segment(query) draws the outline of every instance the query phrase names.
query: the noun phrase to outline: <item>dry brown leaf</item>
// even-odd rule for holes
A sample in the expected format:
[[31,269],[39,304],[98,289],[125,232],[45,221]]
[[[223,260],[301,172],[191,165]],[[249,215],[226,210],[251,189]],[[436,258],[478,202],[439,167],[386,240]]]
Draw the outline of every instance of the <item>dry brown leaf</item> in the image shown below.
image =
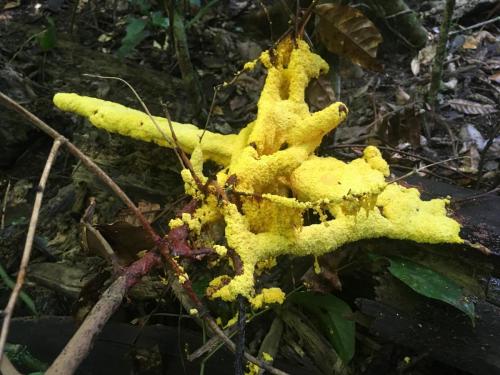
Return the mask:
[[462,113],[469,114],[479,114],[483,115],[495,112],[498,110],[493,105],[487,104],[482,104],[475,102],[467,100],[459,99],[452,99],[447,102],[452,108]]
[[425,66],[432,62],[435,56],[436,52],[436,45],[429,45],[419,51],[417,56],[411,60],[411,70],[415,77],[420,73],[421,66]]
[[437,46],[434,44],[429,46],[428,46],[420,50],[418,54],[418,59],[422,65],[427,65],[430,63],[434,60],[436,54],[436,50]]
[[488,32],[483,30],[473,35],[467,37],[462,47],[462,48],[467,49],[476,49],[481,42],[485,39],[490,43],[495,43],[496,39],[492,34]]
[[403,90],[400,86],[398,86],[395,93],[396,101],[397,104],[399,105],[403,105],[407,104],[410,100],[411,99],[410,95]]
[[[161,210],[161,205],[142,200],[138,202],[138,208],[141,213],[143,213],[144,217],[150,221],[152,221]],[[139,220],[129,209],[123,209],[118,213],[117,217],[117,221],[123,221],[135,226],[140,226],[141,224]]]
[[[118,221],[114,223],[96,226],[96,228],[111,246],[118,259],[121,264],[128,264],[137,259],[137,253],[143,250],[154,248],[154,243],[149,237],[142,226],[137,226],[124,221]],[[102,245],[93,233],[86,231],[88,248],[91,253],[101,255],[107,252],[102,248]]]
[[353,62],[365,68],[377,71],[382,71],[382,66],[376,59],[378,45],[382,42],[382,37],[379,31],[371,21],[362,13],[358,10],[349,6],[333,4],[322,4],[315,7],[315,12],[319,17],[318,30],[320,39],[327,49],[333,53],[347,57]]
[[496,72],[496,73],[490,76],[489,75],[489,80],[496,82],[496,83],[500,83],[500,72]]
[[17,1],[12,1],[8,2],[4,5],[2,9],[4,10],[8,10],[16,8],[21,5],[21,1],[19,0],[15,0]]
[[336,101],[335,93],[330,81],[326,76],[321,76],[311,81],[306,90],[306,97],[311,110],[316,111],[321,110],[325,108],[329,105]]

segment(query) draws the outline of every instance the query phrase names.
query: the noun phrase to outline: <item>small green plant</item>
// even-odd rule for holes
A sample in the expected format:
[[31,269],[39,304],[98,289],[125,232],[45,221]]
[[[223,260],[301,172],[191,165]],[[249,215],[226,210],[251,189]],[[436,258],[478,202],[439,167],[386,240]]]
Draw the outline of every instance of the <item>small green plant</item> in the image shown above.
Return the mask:
[[146,0],[130,0],[131,5],[137,7],[142,17],[129,16],[127,20],[126,34],[122,40],[121,45],[117,53],[120,58],[124,58],[132,53],[136,47],[156,29],[166,30],[169,26],[169,19],[164,15],[162,11],[152,11],[150,2]]
[[47,17],[46,20],[47,25],[45,29],[36,35],[36,38],[39,46],[43,52],[47,52],[55,47],[57,40],[55,22],[51,17]]

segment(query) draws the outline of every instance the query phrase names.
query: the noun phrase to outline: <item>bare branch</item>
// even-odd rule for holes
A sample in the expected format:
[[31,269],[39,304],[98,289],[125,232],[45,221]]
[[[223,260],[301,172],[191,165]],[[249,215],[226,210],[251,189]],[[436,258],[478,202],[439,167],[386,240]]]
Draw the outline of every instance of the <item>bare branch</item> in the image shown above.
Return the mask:
[[0,366],[0,370],[1,374],[6,375],[21,375],[13,365],[10,361],[7,356],[4,356],[1,360]]
[[10,180],[9,180],[7,185],[2,204],[1,214],[0,225],[0,230],[3,230],[5,226],[5,220],[6,208],[8,200],[9,192],[10,192],[11,184]]
[[4,313],[4,317],[2,325],[2,330],[0,334],[0,362],[2,359],[8,335],[11,320],[16,304],[19,295],[25,280],[26,275],[37,225],[42,201],[45,188],[50,171],[62,141],[56,138],[51,149],[41,176],[36,195],[25,244],[21,261],[15,285],[10,296],[6,307],[3,312]]
[[110,287],[106,290],[77,331],[66,345],[63,350],[45,373],[47,375],[60,375],[73,374],[89,352],[95,339],[96,339],[101,330],[113,313],[120,306],[127,289],[126,286],[126,277],[123,275],[116,279]]

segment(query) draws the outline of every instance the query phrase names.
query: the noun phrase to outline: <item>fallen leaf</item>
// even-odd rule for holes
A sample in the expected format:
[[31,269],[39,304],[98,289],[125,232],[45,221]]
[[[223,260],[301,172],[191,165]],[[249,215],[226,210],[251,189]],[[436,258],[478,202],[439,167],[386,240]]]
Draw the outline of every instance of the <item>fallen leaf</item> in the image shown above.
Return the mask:
[[399,105],[403,105],[407,104],[410,100],[411,98],[409,94],[404,91],[401,87],[398,87],[395,94],[396,99],[396,103]]
[[476,49],[481,42],[486,39],[489,43],[495,43],[496,39],[492,34],[487,31],[484,30],[477,33],[467,37],[462,47],[462,48],[467,49]]
[[419,60],[421,64],[426,65],[430,64],[434,59],[436,54],[436,45],[430,45],[420,50],[418,54],[418,60]]
[[463,158],[461,166],[459,168],[460,171],[466,173],[476,174],[478,171],[479,164],[480,160],[480,154],[478,150],[478,148],[475,143],[472,143],[469,148],[468,152],[468,156]]
[[446,104],[450,105],[454,109],[462,113],[467,114],[478,114],[483,115],[491,113],[498,111],[493,105],[487,104],[482,104],[475,102],[467,100],[461,99],[451,99]]
[[461,128],[460,135],[461,139],[464,143],[464,148],[462,152],[469,148],[470,144],[474,143],[477,147],[479,151],[483,150],[486,144],[486,140],[485,140],[480,132],[471,124],[467,124]]
[[331,84],[330,80],[325,76],[321,76],[316,79],[313,79],[308,86],[306,90],[306,95],[307,101],[313,111],[321,110],[325,108],[329,105],[335,102],[335,93]]
[[382,66],[376,59],[378,45],[382,42],[382,37],[379,31],[373,23],[359,10],[349,6],[333,4],[322,4],[315,7],[315,12],[319,17],[318,29],[320,40],[330,52],[349,58],[352,62],[366,68],[378,71],[382,71]]
[[[138,202],[138,209],[144,216],[147,220],[152,221],[161,210],[161,206],[157,203],[153,203],[142,200]],[[135,214],[128,209],[122,209],[118,214],[116,220],[119,221],[123,221],[132,225],[137,226],[141,226],[141,223]]]
[[489,79],[489,80],[493,81],[497,83],[500,83],[500,71],[488,77]]
[[18,0],[16,1],[12,1],[8,2],[4,5],[2,9],[5,10],[13,9],[19,6],[20,6],[21,2],[22,1]]
[[455,90],[458,84],[458,80],[455,78],[451,78],[449,81],[443,82],[443,86],[448,89],[451,90]]

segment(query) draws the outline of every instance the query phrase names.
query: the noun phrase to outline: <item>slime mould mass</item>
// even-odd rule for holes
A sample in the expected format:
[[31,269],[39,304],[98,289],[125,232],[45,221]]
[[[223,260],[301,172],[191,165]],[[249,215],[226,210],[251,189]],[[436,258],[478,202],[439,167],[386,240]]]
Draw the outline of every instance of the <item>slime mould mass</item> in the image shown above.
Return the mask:
[[[348,110],[344,104],[337,102],[318,112],[311,113],[305,101],[305,90],[310,80],[328,71],[328,66],[322,58],[311,52],[305,41],[285,39],[271,52],[266,50],[256,61],[245,64],[245,69],[251,69],[259,60],[267,69],[267,77],[259,100],[257,117],[236,135],[222,135],[207,131],[200,142],[202,130],[193,125],[173,122],[172,126],[181,148],[190,155],[194,169],[203,183],[208,180],[202,173],[204,161],[212,160],[223,168],[216,176],[218,185],[225,188],[229,186],[239,194],[238,205],[229,201],[221,202],[217,194],[199,191],[189,170],[182,171],[186,192],[199,200],[200,205],[193,214],[186,214],[171,222],[171,227],[187,224],[193,233],[198,234],[209,225],[224,222],[226,244],[240,256],[242,264],[241,273],[232,276],[220,275],[211,282],[208,289],[210,297],[231,301],[239,295],[245,296],[257,307],[274,302],[283,302],[284,294],[277,288],[266,289],[255,296],[255,275],[263,263],[277,264],[269,260],[285,254],[298,256],[311,255],[318,256],[332,251],[347,243],[363,239],[383,237],[427,243],[461,243],[459,223],[446,215],[447,199],[421,200],[419,190],[385,182],[390,169],[375,146],[366,147],[361,158],[346,163],[331,157],[318,157],[313,154],[324,136],[339,125],[347,116]],[[171,132],[166,119],[155,117],[157,123],[162,129],[161,133],[146,114],[115,103],[68,93],[57,93],[53,99],[57,108],[87,117],[93,125],[117,133],[168,147],[172,147]],[[312,208],[320,215],[321,223],[304,225],[304,212]],[[216,254],[222,258],[226,257],[227,248],[215,243]]]

